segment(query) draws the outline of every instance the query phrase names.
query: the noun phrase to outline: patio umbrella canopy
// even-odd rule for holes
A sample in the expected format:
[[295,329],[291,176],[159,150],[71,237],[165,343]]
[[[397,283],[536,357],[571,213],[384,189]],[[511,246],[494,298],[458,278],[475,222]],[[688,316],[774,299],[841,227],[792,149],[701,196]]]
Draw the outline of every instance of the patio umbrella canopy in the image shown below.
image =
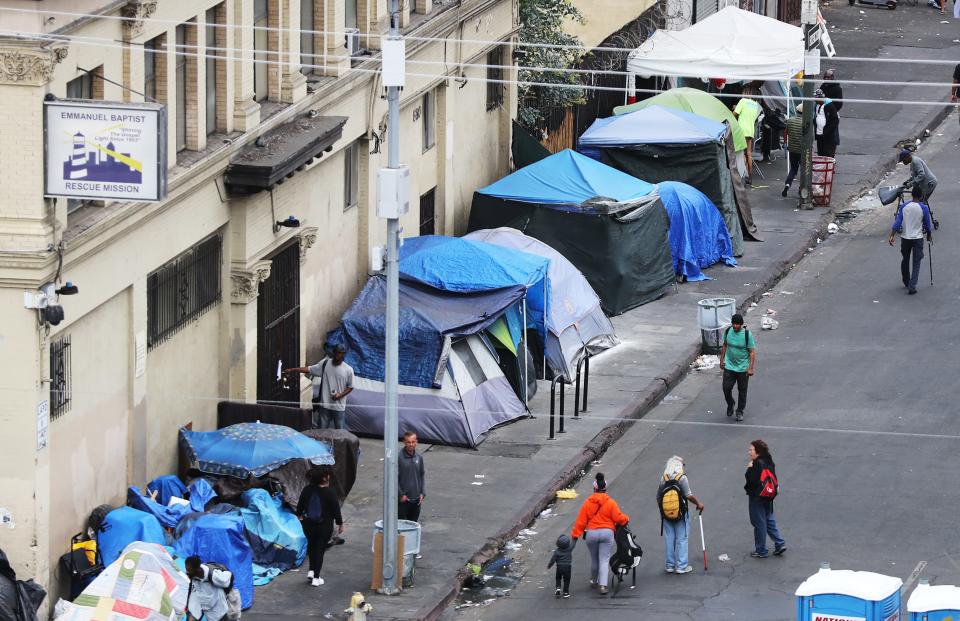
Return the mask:
[[288,427],[259,423],[241,423],[211,432],[195,432],[180,428],[180,441],[183,445],[191,467],[208,474],[231,476],[244,479],[250,476],[261,476],[295,459],[307,459],[318,465],[333,465],[334,459],[330,450],[326,445]]

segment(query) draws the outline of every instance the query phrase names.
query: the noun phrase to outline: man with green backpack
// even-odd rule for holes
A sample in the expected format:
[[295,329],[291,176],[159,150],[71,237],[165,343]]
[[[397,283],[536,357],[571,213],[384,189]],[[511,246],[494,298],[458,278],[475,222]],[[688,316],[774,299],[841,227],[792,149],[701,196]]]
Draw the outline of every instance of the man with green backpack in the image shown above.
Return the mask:
[[685,574],[694,571],[688,562],[688,542],[690,530],[690,518],[688,502],[692,502],[700,513],[705,506],[692,494],[689,481],[684,471],[684,463],[681,457],[673,456],[666,463],[658,490],[657,501],[661,516],[661,534],[665,539],[665,556],[666,560],[665,571],[669,573]]

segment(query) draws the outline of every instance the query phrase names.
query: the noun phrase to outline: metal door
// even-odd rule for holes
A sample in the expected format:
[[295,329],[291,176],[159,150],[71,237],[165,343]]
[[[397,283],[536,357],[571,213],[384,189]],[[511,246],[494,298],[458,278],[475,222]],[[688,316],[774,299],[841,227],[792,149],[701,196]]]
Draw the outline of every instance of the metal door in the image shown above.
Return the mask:
[[299,241],[295,241],[272,257],[271,275],[261,284],[257,302],[258,324],[257,400],[261,402],[275,402],[297,406],[300,399],[299,378],[278,378],[278,371],[283,368],[300,366],[299,315]]

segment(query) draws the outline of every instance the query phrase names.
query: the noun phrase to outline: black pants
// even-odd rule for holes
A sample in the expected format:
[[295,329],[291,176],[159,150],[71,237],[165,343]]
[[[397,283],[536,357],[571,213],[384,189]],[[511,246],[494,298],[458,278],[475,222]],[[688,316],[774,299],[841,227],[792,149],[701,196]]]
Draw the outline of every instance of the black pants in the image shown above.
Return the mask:
[[307,539],[307,553],[309,564],[309,570],[314,572],[318,578],[323,565],[324,555],[333,532],[334,523],[332,519],[318,522],[309,520],[303,520],[303,526],[304,532]]
[[419,522],[421,507],[419,500],[415,501],[408,500],[407,502],[400,502],[398,506],[398,518],[415,522]]
[[[911,290],[916,290],[918,282],[921,264],[924,256],[924,239],[905,239],[901,238],[901,252],[902,256],[901,267],[902,283]],[[912,271],[911,268],[911,257],[912,259]]]
[[562,566],[558,564],[556,566],[556,589],[560,590],[562,584],[562,592],[565,594],[569,594],[569,588],[571,579],[572,567],[570,566]]
[[722,386],[725,399],[728,406],[734,406],[735,404],[732,394],[733,385],[736,384],[738,390],[737,411],[742,412],[745,408],[747,397],[748,382],[749,378],[747,372],[737,372],[726,369],[723,372]]
[[785,181],[785,186],[790,186],[798,173],[802,160],[802,153],[797,153],[789,152],[789,169],[787,177]]
[[817,138],[816,142],[817,146],[817,154],[821,156],[831,157],[835,157],[837,145],[826,139],[821,138]]

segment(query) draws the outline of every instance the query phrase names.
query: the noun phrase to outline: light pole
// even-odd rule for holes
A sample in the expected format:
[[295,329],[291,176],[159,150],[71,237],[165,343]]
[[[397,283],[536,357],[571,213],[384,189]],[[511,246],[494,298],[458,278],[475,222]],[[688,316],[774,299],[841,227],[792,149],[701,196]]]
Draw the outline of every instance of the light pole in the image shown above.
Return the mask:
[[802,113],[803,127],[803,147],[800,177],[800,201],[799,208],[804,209],[813,209],[812,188],[813,166],[812,162],[815,131],[814,122],[815,115],[814,88],[814,79],[816,71],[813,71],[811,64],[811,50],[816,48],[818,44],[820,31],[817,22],[817,0],[803,0],[801,7],[801,19],[803,26],[805,61],[803,87],[803,109]]

